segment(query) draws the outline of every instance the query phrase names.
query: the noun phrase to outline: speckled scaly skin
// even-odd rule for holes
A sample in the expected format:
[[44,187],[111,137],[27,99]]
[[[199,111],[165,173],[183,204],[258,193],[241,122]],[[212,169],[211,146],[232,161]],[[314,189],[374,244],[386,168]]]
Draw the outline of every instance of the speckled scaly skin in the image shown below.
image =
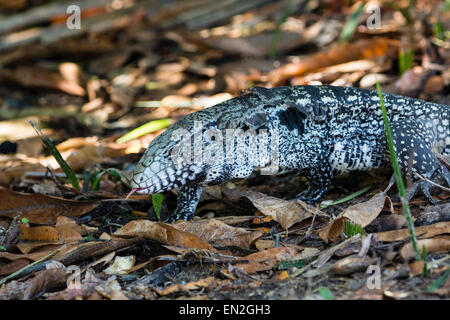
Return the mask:
[[[308,188],[297,197],[312,204],[317,201],[327,192],[333,176],[356,170],[367,170],[385,166],[390,164],[379,99],[376,91],[344,87],[322,86],[293,86],[270,89],[256,87],[248,90],[242,95],[201,111],[190,114],[173,125],[151,142],[132,174],[132,187],[143,193],[155,193],[178,188],[178,201],[175,213],[171,216],[170,221],[181,219],[188,220],[192,218],[202,191],[202,186],[218,184],[237,178],[247,178],[259,167],[269,166],[277,158],[278,173],[297,170],[308,178]],[[450,106],[389,94],[383,94],[399,162],[404,171],[412,170],[434,181],[443,181],[450,186],[450,173],[436,157],[436,153],[450,155]],[[245,132],[264,129],[279,136],[275,145],[275,135],[269,133],[267,155],[256,150],[262,143],[247,136],[236,139],[233,146],[244,152],[233,152],[231,161],[204,161],[208,157],[175,164],[171,155],[180,154],[182,139],[173,136],[180,128],[193,135],[211,129],[222,132],[224,137],[226,129],[241,129]],[[426,196],[434,202],[429,192],[430,184],[422,180],[419,185]],[[213,144],[211,139],[202,139],[201,144],[205,149]],[[201,128],[196,127],[195,123],[201,123]],[[214,152],[222,150],[216,148]]]

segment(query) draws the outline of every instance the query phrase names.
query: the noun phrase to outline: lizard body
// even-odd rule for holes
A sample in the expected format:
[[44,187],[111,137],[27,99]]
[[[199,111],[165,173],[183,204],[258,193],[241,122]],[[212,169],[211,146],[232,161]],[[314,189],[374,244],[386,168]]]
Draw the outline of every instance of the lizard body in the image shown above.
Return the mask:
[[[294,170],[299,171],[308,178],[308,187],[298,198],[311,203],[318,201],[327,191],[333,177],[353,170],[368,170],[385,166],[390,163],[379,99],[376,91],[355,88],[326,86],[293,86],[270,89],[256,87],[248,90],[245,94],[203,110],[188,115],[173,125],[152,141],[132,174],[132,187],[143,193],[156,193],[179,187],[177,209],[171,220],[183,219],[188,220],[192,218],[202,191],[202,186],[218,184],[237,178],[247,178],[258,168],[271,168],[268,174],[276,174]],[[441,179],[450,185],[450,173],[437,159],[436,154],[450,155],[450,110],[449,106],[391,94],[383,94],[400,166],[405,172],[408,168],[432,180]],[[434,201],[429,192],[430,184],[422,180],[419,187],[430,200]]]

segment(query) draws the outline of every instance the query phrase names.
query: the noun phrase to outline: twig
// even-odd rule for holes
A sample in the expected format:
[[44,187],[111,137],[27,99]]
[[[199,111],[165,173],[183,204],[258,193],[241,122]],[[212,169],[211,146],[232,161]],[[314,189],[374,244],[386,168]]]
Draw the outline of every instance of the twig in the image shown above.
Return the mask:
[[416,172],[414,172],[415,175],[421,179],[435,186],[440,188],[445,191],[450,192],[450,188],[445,187],[438,184],[423,176]]

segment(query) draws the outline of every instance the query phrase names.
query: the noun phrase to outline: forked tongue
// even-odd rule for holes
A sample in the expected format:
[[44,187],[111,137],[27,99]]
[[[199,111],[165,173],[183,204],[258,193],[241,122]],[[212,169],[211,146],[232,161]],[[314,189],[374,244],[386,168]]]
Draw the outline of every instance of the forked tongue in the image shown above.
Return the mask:
[[136,191],[140,191],[148,188],[133,188],[129,193],[126,198],[126,200],[128,200],[130,196],[136,192]]

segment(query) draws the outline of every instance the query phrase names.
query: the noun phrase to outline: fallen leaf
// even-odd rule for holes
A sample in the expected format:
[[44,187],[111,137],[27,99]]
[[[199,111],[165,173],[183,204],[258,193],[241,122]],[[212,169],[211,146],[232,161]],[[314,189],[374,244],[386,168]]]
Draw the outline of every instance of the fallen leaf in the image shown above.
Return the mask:
[[46,292],[62,287],[66,284],[66,280],[69,274],[65,269],[61,268],[52,268],[45,270],[39,271],[33,279],[29,280],[26,290],[25,290],[23,299],[27,300],[39,297],[41,295]]
[[372,197],[367,201],[361,202],[354,205],[350,206],[343,211],[342,216],[348,218],[351,222],[359,225],[364,228],[372,222],[379,214],[383,208],[386,200],[388,198],[385,193],[379,192]]
[[92,201],[80,201],[70,200],[39,194],[28,194],[11,191],[0,187],[0,217],[4,216],[12,218],[16,216],[20,216],[20,218],[27,218],[30,223],[41,224],[54,224],[58,216],[62,215],[72,217],[78,217],[92,210],[98,206],[98,202]]
[[265,194],[248,189],[234,186],[230,183],[223,187],[223,191],[226,196],[232,199],[238,199],[244,197],[250,200],[255,207],[265,215],[270,216],[276,221],[285,229],[287,229],[294,224],[302,221],[313,216],[313,214],[317,214],[321,216],[326,216],[324,213],[314,207],[307,204],[301,201],[289,201],[265,195]]
[[265,233],[263,230],[252,231],[248,231],[242,228],[234,227],[228,225],[216,219],[206,219],[208,220],[190,221],[180,221],[171,225],[176,229],[193,234],[206,241],[213,244],[223,246],[236,246],[244,248],[249,248],[253,242]]
[[152,239],[167,245],[177,246],[185,248],[191,248],[208,249],[212,251],[216,251],[211,245],[204,240],[193,234],[179,230],[168,224],[146,220],[139,220],[137,221],[132,221],[116,231],[113,235],[120,236],[142,237]]
[[332,267],[330,271],[336,274],[341,275],[348,275],[359,272],[363,272],[367,269],[369,265],[373,264],[375,260],[367,257],[353,256],[348,256],[336,262]]
[[260,251],[267,250],[265,249],[270,249],[275,247],[275,241],[273,240],[266,240],[260,239],[255,242],[255,247]]
[[274,276],[273,275],[272,279],[277,281],[281,281],[285,280],[289,278],[289,275],[287,271],[284,270],[278,273]]
[[233,269],[239,269],[245,273],[252,274],[261,271],[270,270],[278,265],[279,261],[287,261],[291,260],[295,256],[297,252],[295,249],[286,247],[278,247],[258,252],[238,259],[245,262],[238,263],[232,266]]
[[161,296],[172,294],[178,292],[184,292],[202,289],[203,288],[209,287],[213,285],[216,287],[221,284],[221,280],[216,279],[213,277],[208,277],[206,278],[190,282],[187,283],[182,285],[180,284],[175,284],[171,285],[166,288],[162,289],[160,289],[156,287],[152,288]]
[[[419,250],[422,250],[423,246],[425,246],[428,253],[443,252],[450,251],[450,240],[443,238],[434,238],[428,239],[418,240],[418,244]],[[412,244],[409,242],[400,249],[399,253],[401,257],[402,257],[404,261],[408,261],[415,257],[415,253],[413,249]]]
[[32,241],[55,242],[59,242],[60,238],[60,234],[58,232],[54,227],[48,226],[29,227],[27,224],[22,224],[19,226],[20,234],[20,240],[23,241],[27,240]]
[[83,96],[85,95],[85,91],[77,82],[66,80],[59,74],[41,68],[22,66],[20,66],[12,70],[4,69],[0,70],[0,79],[4,81],[11,81],[27,87],[39,87],[59,90],[74,95]]
[[109,267],[102,271],[105,273],[111,275],[121,275],[129,273],[127,271],[133,268],[134,264],[136,260],[135,256],[116,256],[114,261]]
[[323,228],[318,231],[318,235],[327,243],[331,240],[333,242],[338,240],[345,227],[345,220],[359,225],[363,228],[368,225],[379,215],[383,208],[385,202],[388,198],[385,193],[379,192],[370,198],[369,200],[352,205],[347,208],[336,217],[333,221]]
[[292,63],[284,65],[274,70],[268,75],[271,82],[278,84],[289,78],[307,73],[318,69],[351,61],[363,59],[372,59],[378,57],[387,55],[390,48],[398,49],[398,43],[397,41],[385,38],[373,38],[369,39],[363,39],[350,43],[336,45],[334,46],[326,52],[317,53],[309,57],[298,63]]
[[[450,233],[450,221],[444,221],[446,222],[441,222],[434,224],[419,227],[415,227],[416,236],[421,239],[430,238],[442,234]],[[406,240],[409,236],[409,230],[405,228],[406,229],[395,230],[380,232],[375,234],[378,241],[384,241],[388,242]]]
[[4,265],[0,268],[0,276],[3,276],[8,275],[12,273],[21,269],[30,264],[30,261],[27,259],[20,259],[13,261]]

